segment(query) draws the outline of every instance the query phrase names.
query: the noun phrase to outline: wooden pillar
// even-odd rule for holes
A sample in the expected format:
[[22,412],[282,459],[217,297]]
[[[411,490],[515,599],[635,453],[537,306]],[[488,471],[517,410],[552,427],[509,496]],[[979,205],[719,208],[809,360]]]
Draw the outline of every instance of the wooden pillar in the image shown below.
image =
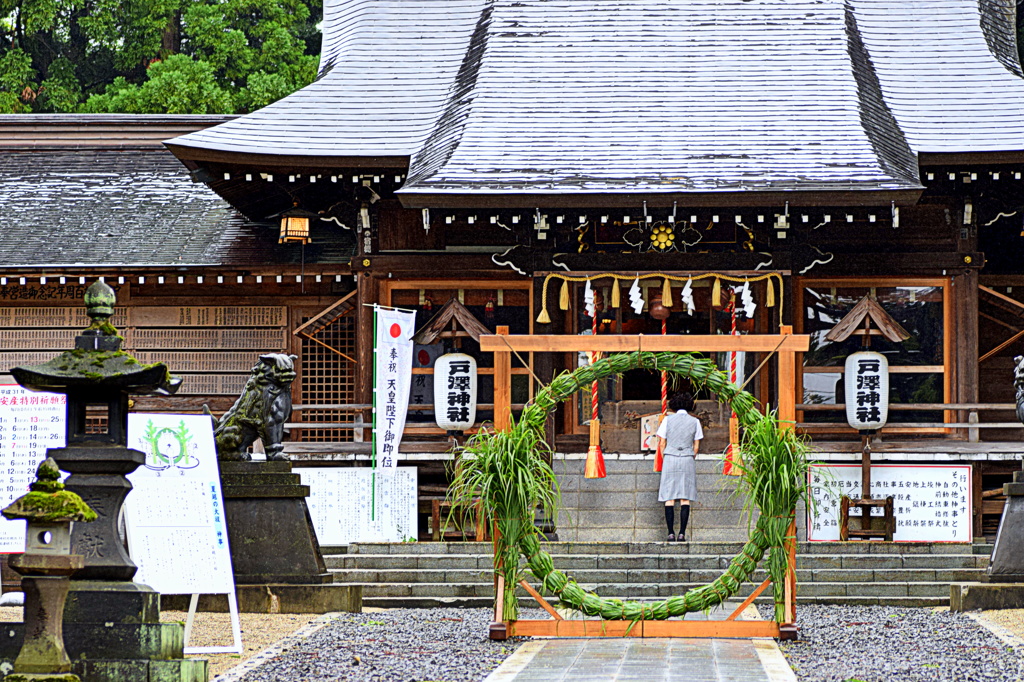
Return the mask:
[[[796,353],[788,350],[779,350],[778,355],[778,417],[784,428],[790,428],[796,419]],[[789,325],[781,325],[779,334],[793,334],[793,328]]]
[[[965,403],[979,403],[979,384],[978,305],[978,272],[972,269],[966,271],[953,279],[951,290],[953,313],[953,329],[946,329],[945,333],[952,339],[956,340],[955,344],[947,344],[946,348],[954,348],[952,362],[953,375],[952,380],[952,397],[954,402]],[[963,422],[969,421],[971,416],[965,410],[956,414],[955,421]]]
[[365,304],[378,303],[376,282],[369,272],[361,272],[358,277],[357,286],[358,290],[357,299],[357,346],[356,350],[358,363],[355,369],[356,373],[356,401],[365,405],[373,402],[373,380],[374,364],[373,352],[374,340],[373,336],[374,328],[373,308]]
[[[494,351],[494,425],[497,430],[508,430],[511,426],[511,349]],[[509,332],[509,326],[498,326],[495,334],[501,336],[507,336]]]

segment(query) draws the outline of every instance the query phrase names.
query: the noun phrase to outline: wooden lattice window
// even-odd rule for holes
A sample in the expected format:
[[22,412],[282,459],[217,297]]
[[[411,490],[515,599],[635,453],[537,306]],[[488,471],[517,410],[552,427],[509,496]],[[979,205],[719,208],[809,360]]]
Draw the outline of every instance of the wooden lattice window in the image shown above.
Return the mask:
[[[301,365],[299,398],[303,408],[299,417],[300,422],[314,424],[351,423],[359,410],[314,406],[331,406],[350,405],[356,402],[356,376],[354,359],[356,355],[356,319],[352,313],[354,297],[350,295],[323,311],[302,317],[303,324],[293,333],[301,339]],[[301,442],[351,442],[358,439],[352,429],[301,429],[297,439]]]

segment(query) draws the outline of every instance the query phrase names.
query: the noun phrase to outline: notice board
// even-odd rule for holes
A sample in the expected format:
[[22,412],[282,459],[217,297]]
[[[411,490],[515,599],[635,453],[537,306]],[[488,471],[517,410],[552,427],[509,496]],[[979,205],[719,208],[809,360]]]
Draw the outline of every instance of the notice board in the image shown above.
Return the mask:
[[[972,482],[970,465],[912,465],[872,464],[871,469],[871,492],[873,498],[893,497],[896,522],[894,541],[913,542],[971,542],[973,529],[972,518]],[[840,496],[859,498],[861,494],[861,464],[830,464],[826,465],[812,465],[810,475],[811,494],[817,502],[818,514],[814,515],[808,509],[808,541],[838,541]],[[882,509],[873,509],[873,514],[881,515]],[[858,514],[860,510],[851,510],[851,515]]]
[[[4,508],[27,492],[40,462],[46,458],[46,449],[65,447],[66,395],[29,391],[16,384],[1,384],[0,389],[0,470],[3,483],[0,487],[0,508]],[[0,553],[24,552],[25,542],[25,522],[21,520],[7,520],[0,516]]]
[[152,414],[134,413],[128,416],[128,446],[146,453],[146,463],[128,476],[134,488],[128,495],[124,508],[130,557],[140,567],[134,581],[148,585],[162,594],[222,594],[235,592],[211,418],[200,415]]
[[417,539],[417,467],[398,467],[390,471],[374,470],[370,468],[302,467],[293,470],[300,475],[303,484],[310,486],[310,496],[306,501],[320,545],[341,545],[356,542],[403,542]]

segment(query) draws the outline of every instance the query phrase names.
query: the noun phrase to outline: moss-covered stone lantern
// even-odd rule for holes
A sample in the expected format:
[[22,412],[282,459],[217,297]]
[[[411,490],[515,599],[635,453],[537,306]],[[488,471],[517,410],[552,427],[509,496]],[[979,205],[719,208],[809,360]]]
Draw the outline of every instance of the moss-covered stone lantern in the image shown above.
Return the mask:
[[0,513],[9,520],[24,519],[27,523],[25,553],[11,556],[9,566],[22,576],[22,589],[25,595],[24,618],[24,641],[14,664],[14,672],[5,678],[5,682],[25,682],[42,679],[54,681],[76,682],[79,678],[71,673],[72,665],[65,649],[63,635],[63,612],[69,588],[69,577],[84,565],[83,556],[71,553],[71,527],[73,522],[93,521],[98,516],[79,496],[63,487],[57,463],[48,456],[38,467],[36,481],[31,484],[29,493],[17,499]]
[[[163,363],[143,364],[121,349],[122,339],[110,322],[116,307],[116,293],[105,283],[97,281],[85,291],[85,307],[92,324],[75,338],[75,348],[39,365],[12,368],[11,372],[20,385],[28,389],[67,394],[66,447],[48,450],[61,468],[71,473],[67,483],[68,489],[80,495],[100,516],[95,524],[75,527],[72,536],[72,549],[85,557],[85,565],[75,579],[130,581],[137,569],[125,551],[118,530],[118,515],[132,484],[124,477],[146,461],[143,453],[126,447],[129,394],[170,395],[176,391],[181,380],[171,376]],[[87,418],[106,417],[93,423],[103,426],[87,428]]]

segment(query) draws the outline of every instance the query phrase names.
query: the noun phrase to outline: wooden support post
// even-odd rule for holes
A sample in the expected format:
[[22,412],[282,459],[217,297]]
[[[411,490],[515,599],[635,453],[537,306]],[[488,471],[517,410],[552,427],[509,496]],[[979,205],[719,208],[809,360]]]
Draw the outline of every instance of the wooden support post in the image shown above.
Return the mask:
[[[496,430],[508,430],[511,426],[511,351],[507,346],[502,349],[497,347],[494,351],[494,425]],[[496,332],[500,336],[507,336],[509,331],[508,326],[498,326]]]
[[871,455],[870,434],[862,432],[862,476],[861,499],[871,499]]
[[[781,347],[778,353],[778,417],[782,428],[792,428],[796,421],[796,352]],[[783,324],[780,328],[780,335],[791,335],[793,331],[792,326]]]
[[785,582],[784,624],[794,624],[796,620],[796,540],[797,532],[795,518],[788,527],[786,545],[788,563]]

